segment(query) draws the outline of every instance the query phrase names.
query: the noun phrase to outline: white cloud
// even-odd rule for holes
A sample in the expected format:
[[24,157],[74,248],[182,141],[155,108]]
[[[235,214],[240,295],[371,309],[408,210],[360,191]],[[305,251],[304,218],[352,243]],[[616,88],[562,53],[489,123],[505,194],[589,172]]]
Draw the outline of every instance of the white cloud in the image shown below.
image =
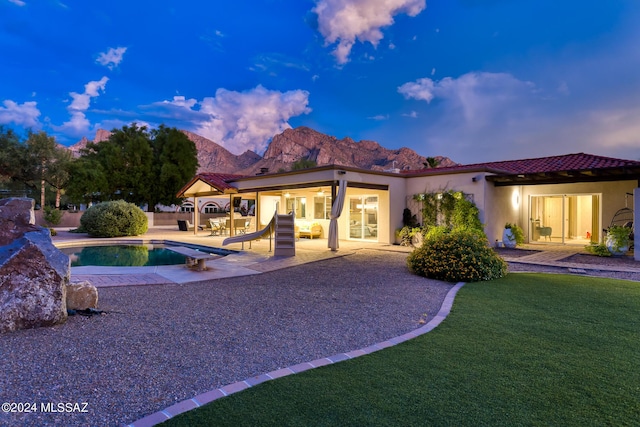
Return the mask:
[[27,3],[21,0],[10,0],[8,1],[18,6],[25,6],[26,4]]
[[91,98],[98,96],[101,89],[103,92],[109,79],[106,77],[102,77],[102,79],[98,81],[91,81],[85,85],[85,89],[84,93],[80,94],[71,91],[70,96],[74,99],[68,108],[68,109],[78,111],[86,111],[89,107]]
[[436,97],[443,99],[449,109],[454,112],[459,112],[466,123],[475,127],[483,126],[488,123],[492,123],[496,116],[514,103],[531,96],[534,92],[534,85],[530,82],[522,81],[507,73],[472,72],[463,75],[456,79],[448,77],[436,82],[429,78],[421,78],[414,82],[408,82],[398,88],[398,92],[402,94],[408,99],[415,99],[430,102]]
[[37,128],[40,124],[38,118],[41,114],[35,101],[24,102],[23,104],[19,104],[11,100],[5,100],[3,103],[4,107],[0,107],[0,124],[7,124],[11,123],[28,128],[32,127]]
[[85,84],[85,91],[81,94],[74,92],[69,93],[73,100],[67,108],[72,117],[60,126],[51,126],[56,130],[74,136],[84,136],[90,131],[91,123],[87,118],[85,113],[89,108],[91,99],[100,95],[100,91],[104,90],[109,79],[105,77],[98,81],[91,81]]
[[410,113],[406,113],[402,114],[402,116],[412,118],[416,118],[418,117],[418,113],[415,111],[411,111]]
[[403,13],[413,17],[419,14],[426,6],[426,0],[319,0],[313,10],[318,16],[318,29],[325,39],[325,45],[338,43],[333,53],[340,65],[348,62],[351,50],[356,41],[369,42],[375,47],[383,37],[381,29],[394,23],[394,16]]
[[366,118],[377,121],[382,121],[387,120],[391,117],[388,114],[386,115],[377,115],[369,117]]
[[187,100],[184,96],[174,96],[173,100],[171,101],[163,101],[163,103],[173,105],[178,107],[182,107],[190,109],[196,105],[197,104],[197,100],[192,98]]
[[412,82],[408,82],[398,87],[398,92],[402,94],[407,99],[414,99],[427,101],[429,103],[434,97],[433,93],[435,84],[433,80],[429,78],[422,78]]
[[288,119],[303,114],[308,114],[311,110],[308,106],[309,92],[301,90],[282,92],[268,90],[259,84],[256,88],[242,92],[230,91],[222,88],[217,90],[215,97],[205,98],[200,104],[200,112],[208,115],[208,119],[198,125],[194,131],[199,134],[213,140],[233,152],[239,154],[247,150],[251,150],[261,154],[265,150],[269,140],[276,134],[280,133],[289,128]]
[[637,153],[636,158],[640,155],[639,145],[640,141],[640,106],[639,108],[594,110],[588,114],[588,120],[584,123],[583,128],[584,136],[586,140],[592,140],[597,147],[604,147],[615,150],[628,148],[633,150]]
[[64,122],[62,126],[54,126],[55,130],[70,134],[76,136],[84,136],[89,132],[91,124],[84,113],[79,111],[72,112],[70,120],[66,122]]
[[96,62],[102,65],[107,67],[112,70],[119,65],[123,58],[124,53],[127,51],[127,47],[120,47],[116,48],[111,48],[106,52],[100,53],[98,58]]

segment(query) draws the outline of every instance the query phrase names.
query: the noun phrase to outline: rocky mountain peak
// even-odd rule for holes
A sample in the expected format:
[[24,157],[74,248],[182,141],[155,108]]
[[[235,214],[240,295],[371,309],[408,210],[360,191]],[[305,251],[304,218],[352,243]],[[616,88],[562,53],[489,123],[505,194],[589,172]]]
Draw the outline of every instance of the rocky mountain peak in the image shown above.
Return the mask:
[[[406,147],[394,150],[385,148],[375,141],[365,140],[357,142],[349,137],[338,139],[334,136],[327,135],[307,127],[299,127],[294,129],[288,129],[280,134],[274,136],[263,156],[248,150],[240,155],[235,155],[220,145],[204,137],[188,131],[181,130],[195,144],[198,154],[199,172],[212,172],[251,175],[267,170],[272,173],[281,170],[290,170],[291,164],[302,159],[314,160],[318,166],[331,164],[380,171],[399,169],[423,169],[427,159]],[[85,137],[69,148],[76,156],[90,141]],[[94,142],[100,142],[108,139],[112,132],[105,130],[97,130]],[[433,156],[440,162],[438,166],[452,166],[457,164],[445,157]]]

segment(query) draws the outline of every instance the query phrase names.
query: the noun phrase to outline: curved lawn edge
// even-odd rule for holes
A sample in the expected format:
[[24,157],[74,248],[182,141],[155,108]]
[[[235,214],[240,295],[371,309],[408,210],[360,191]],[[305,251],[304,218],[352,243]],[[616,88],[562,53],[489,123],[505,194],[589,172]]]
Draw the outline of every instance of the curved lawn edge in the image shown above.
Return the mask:
[[194,397],[177,403],[160,411],[156,412],[127,425],[127,427],[151,427],[166,421],[180,414],[202,406],[216,400],[244,390],[261,383],[323,366],[332,364],[369,354],[401,343],[425,334],[436,328],[449,314],[458,291],[464,286],[466,282],[459,282],[448,291],[438,312],[431,320],[421,327],[415,330],[379,343],[374,344],[364,348],[319,359],[309,362],[305,362],[253,377],[206,392]]

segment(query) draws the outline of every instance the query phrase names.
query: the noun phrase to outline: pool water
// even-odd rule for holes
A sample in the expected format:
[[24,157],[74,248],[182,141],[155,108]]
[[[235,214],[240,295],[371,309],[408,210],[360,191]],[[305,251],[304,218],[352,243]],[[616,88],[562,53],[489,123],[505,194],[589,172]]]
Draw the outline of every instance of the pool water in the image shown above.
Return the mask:
[[[185,264],[185,256],[166,249],[166,245],[158,244],[149,245],[111,245],[95,246],[73,247],[61,248],[60,250],[70,258],[72,267],[85,266],[117,266],[121,267],[138,266],[155,266]],[[212,253],[217,253],[224,250],[216,250],[216,248],[209,248],[205,251]],[[224,252],[219,255],[225,255],[229,252]]]

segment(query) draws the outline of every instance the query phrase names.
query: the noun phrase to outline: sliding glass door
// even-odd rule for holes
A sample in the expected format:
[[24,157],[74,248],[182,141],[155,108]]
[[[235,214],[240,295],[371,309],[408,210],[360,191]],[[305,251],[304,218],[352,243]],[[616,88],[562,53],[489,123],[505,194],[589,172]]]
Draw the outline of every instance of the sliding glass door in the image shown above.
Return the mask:
[[378,223],[378,196],[351,196],[349,199],[349,237],[353,239],[361,239],[377,241]]
[[550,195],[530,196],[530,227],[529,234],[531,242],[538,242],[576,244],[586,245],[592,242],[599,242],[601,225],[600,216],[600,194],[577,194],[573,195]]

